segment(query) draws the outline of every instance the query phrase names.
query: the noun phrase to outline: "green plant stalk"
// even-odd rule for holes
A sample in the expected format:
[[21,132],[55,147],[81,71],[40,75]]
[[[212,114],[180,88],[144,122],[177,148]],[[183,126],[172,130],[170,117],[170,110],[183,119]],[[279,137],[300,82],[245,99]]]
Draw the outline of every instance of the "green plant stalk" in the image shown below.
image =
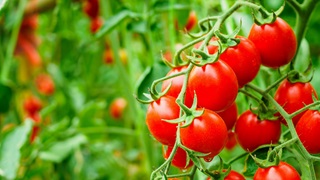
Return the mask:
[[[173,9],[175,2],[175,0],[170,0],[169,3],[170,3],[169,18],[169,32],[170,38],[169,36],[170,42],[170,46],[171,52],[175,52],[176,35],[176,32],[174,27],[175,21],[174,23],[175,18],[174,13],[174,7]],[[178,65],[178,63],[174,58],[173,60],[173,65],[176,66]]]
[[18,36],[19,32],[23,17],[25,7],[27,3],[27,0],[20,0],[19,3],[18,9],[16,15],[16,21],[13,27],[13,30],[11,34],[9,43],[8,43],[6,55],[5,60],[3,64],[3,66],[1,70],[1,80],[4,81],[8,81],[10,80],[9,75],[13,60],[14,51],[16,46]]

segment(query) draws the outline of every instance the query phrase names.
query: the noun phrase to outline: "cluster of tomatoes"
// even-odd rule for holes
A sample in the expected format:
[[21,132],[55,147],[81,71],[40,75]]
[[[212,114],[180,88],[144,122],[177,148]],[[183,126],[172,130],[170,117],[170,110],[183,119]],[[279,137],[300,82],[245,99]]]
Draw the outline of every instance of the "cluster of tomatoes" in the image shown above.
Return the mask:
[[[171,69],[162,84],[162,91],[164,95],[156,98],[149,104],[146,116],[146,123],[150,132],[155,139],[163,145],[165,159],[169,158],[173,148],[178,142],[178,147],[171,162],[172,165],[181,169],[186,169],[194,165],[193,159],[186,157],[195,155],[207,161],[211,161],[226,145],[229,137],[235,136],[241,147],[248,152],[252,152],[262,145],[278,144],[281,133],[281,123],[286,125],[286,121],[280,114],[275,112],[270,118],[265,118],[251,109],[244,112],[238,116],[237,107],[235,100],[239,90],[254,79],[258,73],[261,65],[270,68],[279,68],[289,64],[295,56],[297,49],[297,40],[291,27],[278,16],[273,22],[264,24],[254,24],[248,37],[237,36],[226,40],[222,38],[213,37],[209,43],[205,45],[208,54],[212,55],[220,51],[221,44],[230,44],[225,50],[219,53],[219,57],[217,61],[199,66],[187,64]],[[286,112],[290,114],[313,102],[317,95],[314,89],[310,83],[297,81],[287,78],[280,83],[274,97],[277,103],[283,107]],[[315,110],[308,110],[297,115],[292,119],[302,143],[310,153],[320,153],[319,144],[313,143],[319,134],[315,128],[309,129],[318,123],[319,112]],[[253,179],[266,179],[261,177],[273,176],[278,173],[284,179],[300,179],[299,173],[289,164],[281,161],[279,165],[266,168],[259,168]],[[201,42],[193,47],[198,49],[203,46]],[[243,179],[243,175],[238,175]]]

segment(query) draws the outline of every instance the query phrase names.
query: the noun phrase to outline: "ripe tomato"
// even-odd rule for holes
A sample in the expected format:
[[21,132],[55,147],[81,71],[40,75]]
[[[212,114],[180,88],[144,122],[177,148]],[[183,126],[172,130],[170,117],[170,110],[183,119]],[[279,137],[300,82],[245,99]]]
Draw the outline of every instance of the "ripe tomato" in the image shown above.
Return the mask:
[[[178,148],[172,160],[172,165],[178,168],[182,169],[186,169],[192,166],[193,164],[193,163],[190,159],[188,165],[187,164],[187,155],[186,151],[178,147]],[[168,146],[166,149],[163,145],[163,155],[165,159],[168,159],[172,151],[173,147],[172,146]]]
[[225,146],[226,149],[228,150],[232,150],[237,144],[236,136],[234,132],[232,131],[228,131],[228,140]]
[[196,11],[190,11],[190,12],[187,23],[186,22],[185,29],[187,31],[189,31],[193,29],[197,23],[197,16],[195,12]]
[[255,45],[260,53],[261,57],[261,61],[262,65],[273,68],[280,68],[278,67],[288,64],[292,60],[296,53],[297,47],[297,41],[294,32],[290,26],[285,21],[278,17],[275,22],[269,24],[265,24],[261,26],[254,24],[251,29],[248,37]]
[[33,96],[30,96],[24,101],[23,106],[24,110],[30,115],[32,115],[38,112],[42,107],[42,103],[37,97]]
[[207,109],[204,109],[204,113],[199,117],[194,118],[193,122],[188,126],[180,129],[180,136],[182,144],[186,147],[195,151],[203,153],[210,153],[209,155],[205,156],[205,160],[209,161],[221,151],[224,147],[227,141],[228,135],[227,128],[224,122],[220,116],[216,113]]
[[33,113],[35,114],[30,114],[29,117],[30,118],[32,119],[34,123],[31,131],[30,138],[30,142],[33,143],[35,139],[38,135],[40,130],[40,128],[39,124],[41,121],[40,117],[38,113]]
[[279,120],[269,121],[271,120],[259,120],[257,115],[256,115],[249,110],[247,110],[240,116],[236,123],[235,128],[236,137],[238,142],[244,150],[251,152],[260,146],[266,144],[277,144],[281,134],[281,124]]
[[238,84],[236,76],[232,69],[224,62],[219,59],[217,62],[205,65],[201,67],[194,67],[191,72],[188,80],[188,84],[186,98],[186,105],[191,106],[193,102],[194,94],[196,92],[198,103],[198,107],[202,107],[210,110],[219,112],[224,110],[231,106],[235,99],[237,95],[238,91]]
[[[162,91],[164,91],[170,84],[171,82],[171,86],[168,92],[167,91],[167,95],[177,98],[180,92],[183,85],[184,80],[185,76],[186,75],[180,75],[182,76],[177,76],[171,79],[169,79],[163,82],[162,87]],[[182,67],[177,67],[172,69],[168,72],[166,76],[174,75],[175,74],[179,73],[187,68],[186,66],[180,66]]]
[[90,18],[94,19],[94,18],[98,17],[99,13],[99,1],[97,0],[86,0],[84,4],[83,10]]
[[[239,173],[233,170],[231,170],[229,174],[223,179],[226,180],[245,180],[245,178]],[[207,180],[211,180],[210,176],[208,179],[207,177]],[[226,170],[223,170],[223,172],[226,172]]]
[[41,74],[37,76],[35,81],[37,89],[41,94],[47,95],[51,95],[53,94],[55,90],[55,86],[53,81],[51,77],[47,74]]
[[90,29],[92,33],[96,33],[100,28],[103,24],[103,21],[100,17],[96,17],[96,18],[91,19],[91,24]]
[[309,153],[313,154],[317,154],[320,153],[320,145],[319,141],[320,133],[319,128],[320,130],[320,112],[316,110],[307,110],[302,116],[298,122],[296,126],[296,130],[299,137],[301,141]]
[[180,108],[176,103],[174,98],[170,96],[165,95],[158,99],[159,100],[154,101],[149,104],[146,116],[146,123],[149,130],[153,137],[161,143],[165,145],[172,146],[174,145],[176,138],[177,124],[172,124],[165,121],[163,120],[170,120],[179,118],[180,114]]
[[[310,83],[291,83],[287,80],[284,80],[279,86],[276,92],[274,97],[277,102],[283,107],[286,112],[290,114],[296,111],[313,102],[312,95],[313,94],[316,98],[317,96],[316,92],[313,87]],[[296,125],[303,113],[300,113],[292,119],[294,124]],[[286,124],[286,122],[280,114],[280,119],[282,123]]]
[[238,117],[238,115],[237,106],[235,102],[229,107],[229,108],[223,111],[218,113],[218,114],[224,121],[226,125],[228,130],[231,130],[233,127]]
[[299,173],[289,164],[285,162],[280,162],[278,166],[273,166],[266,168],[258,168],[258,169],[255,174],[253,180],[299,180],[301,179]]
[[42,62],[42,61],[41,57],[33,43],[37,43],[36,42],[32,42],[28,40],[25,36],[21,35],[18,36],[17,46],[15,52],[16,54],[20,54],[25,57],[28,62],[34,67],[38,67],[41,66]]
[[127,105],[127,103],[126,99],[122,98],[117,98],[113,100],[110,105],[109,110],[111,117],[115,118],[113,119],[118,119],[122,118],[123,114],[123,112],[125,109]]

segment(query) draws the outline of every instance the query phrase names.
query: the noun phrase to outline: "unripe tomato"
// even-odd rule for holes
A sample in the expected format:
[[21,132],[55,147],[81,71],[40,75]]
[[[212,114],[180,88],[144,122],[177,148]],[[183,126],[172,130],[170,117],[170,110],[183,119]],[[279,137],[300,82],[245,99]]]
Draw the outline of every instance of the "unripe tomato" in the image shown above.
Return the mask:
[[238,115],[237,106],[235,102],[234,102],[230,107],[223,111],[218,113],[218,114],[224,121],[226,125],[228,130],[231,130],[233,127],[238,117]]
[[279,165],[266,168],[258,168],[258,169],[255,174],[253,180],[299,180],[301,179],[299,173],[289,164],[285,162],[280,162]]
[[117,98],[113,100],[110,105],[109,110],[111,117],[115,118],[113,119],[118,119],[122,118],[123,114],[123,112],[125,109],[127,105],[127,103],[126,99],[122,98]]
[[316,110],[307,110],[302,116],[298,122],[296,126],[296,131],[301,141],[308,152],[312,154],[316,154],[320,153],[320,140],[319,142],[320,133],[319,128],[320,130],[320,112]]
[[269,24],[265,24],[260,26],[256,24],[253,24],[248,37],[255,45],[260,53],[261,57],[261,61],[262,65],[273,68],[278,68],[289,63],[294,57],[296,53],[297,49],[297,40],[293,30],[285,21],[278,17],[273,23]]
[[199,67],[194,67],[190,73],[189,77],[185,102],[187,106],[191,106],[193,102],[195,92],[197,96],[197,102],[198,107],[209,109],[217,112],[222,111],[226,109],[231,106],[235,99],[237,95],[238,91],[238,85],[237,78],[234,72],[224,61],[218,60],[216,62]]
[[[171,86],[168,92],[167,91],[167,95],[177,98],[182,88],[185,76],[186,75],[179,75],[181,76],[177,76],[171,79],[165,80],[162,85],[162,91],[164,91],[170,84],[171,82]],[[172,69],[168,72],[166,76],[174,75],[175,74],[179,73],[187,68],[186,66],[180,66],[182,67],[177,67]]]
[[243,113],[239,118],[236,123],[235,128],[236,137],[238,142],[244,150],[251,152],[253,151],[260,146],[266,144],[277,144],[281,134],[281,124],[279,120],[259,120],[257,115],[256,115],[249,110]]
[[[290,114],[302,108],[306,105],[313,103],[313,99],[312,96],[317,97],[316,91],[310,83],[302,83],[298,82],[296,83],[292,83],[287,80],[284,80],[279,86],[276,92],[274,97],[277,102],[283,107],[286,112]],[[303,113],[301,113],[292,118],[294,125],[296,125]],[[286,124],[286,122],[280,114],[279,117],[282,123]]]
[[30,96],[24,101],[23,106],[24,110],[30,115],[32,115],[38,112],[39,112],[39,111],[42,107],[42,102],[37,97],[33,96]]
[[180,129],[180,133],[181,143],[186,147],[195,151],[203,153],[211,153],[203,158],[207,161],[211,161],[213,157],[220,153],[220,152],[224,147],[227,141],[228,135],[227,128],[223,120],[218,114],[213,111],[204,108],[204,113],[199,117],[194,118],[193,122],[188,126]]
[[176,99],[170,96],[164,95],[166,96],[163,96],[157,100],[150,103],[147,110],[146,119],[146,123],[149,130],[153,137],[161,143],[165,145],[172,146],[175,144],[177,127],[177,124],[172,124],[165,121],[163,120],[171,120],[179,118],[180,114],[180,108],[176,103],[175,101]]
[[35,80],[36,86],[38,91],[42,94],[47,95],[51,95],[53,94],[55,90],[55,86],[53,81],[51,77],[47,74],[41,74],[37,76]]
[[[185,169],[190,168],[193,164],[193,163],[190,159],[187,166],[187,152],[179,147],[178,148],[172,160],[172,165],[176,167],[181,169]],[[168,159],[172,151],[173,147],[171,146],[169,146],[165,149],[164,145],[163,147],[163,155],[165,159]]]

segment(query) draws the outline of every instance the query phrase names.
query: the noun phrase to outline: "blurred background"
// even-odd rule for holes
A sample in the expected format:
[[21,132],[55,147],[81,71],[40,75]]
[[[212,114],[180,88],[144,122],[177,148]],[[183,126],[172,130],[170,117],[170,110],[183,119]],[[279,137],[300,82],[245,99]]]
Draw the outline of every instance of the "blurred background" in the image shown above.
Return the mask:
[[[186,32],[196,33],[200,30],[196,23],[201,19],[226,11],[236,0],[209,1],[203,0],[148,0],[144,1],[122,0],[0,0],[0,145],[0,177],[7,179],[149,179],[150,173],[164,162],[161,145],[152,138],[145,124],[145,114],[147,105],[140,104],[135,98],[145,99],[142,93],[147,93],[152,81],[165,75],[171,69],[162,62],[171,61],[175,51],[193,39]],[[319,8],[318,6],[312,16],[298,55],[297,68],[303,70],[308,66],[308,60],[312,61],[315,71],[312,83],[319,94],[320,92],[320,74],[319,70],[320,40],[319,30],[320,24]],[[250,8],[241,8],[228,19],[222,29],[223,34],[230,32],[242,23],[240,34],[246,37],[253,22]],[[263,88],[279,77],[274,70],[263,68],[254,82]],[[243,151],[235,143],[221,152],[221,157],[226,160]],[[281,16],[294,28],[296,16],[291,7],[286,5]],[[283,1],[266,1],[255,0],[271,12],[279,9]],[[240,95],[237,100],[239,114],[248,108],[248,100]],[[241,172],[244,166],[242,162],[233,167]],[[178,173],[179,169],[171,168],[170,173]],[[200,173],[197,178],[203,178]]]

